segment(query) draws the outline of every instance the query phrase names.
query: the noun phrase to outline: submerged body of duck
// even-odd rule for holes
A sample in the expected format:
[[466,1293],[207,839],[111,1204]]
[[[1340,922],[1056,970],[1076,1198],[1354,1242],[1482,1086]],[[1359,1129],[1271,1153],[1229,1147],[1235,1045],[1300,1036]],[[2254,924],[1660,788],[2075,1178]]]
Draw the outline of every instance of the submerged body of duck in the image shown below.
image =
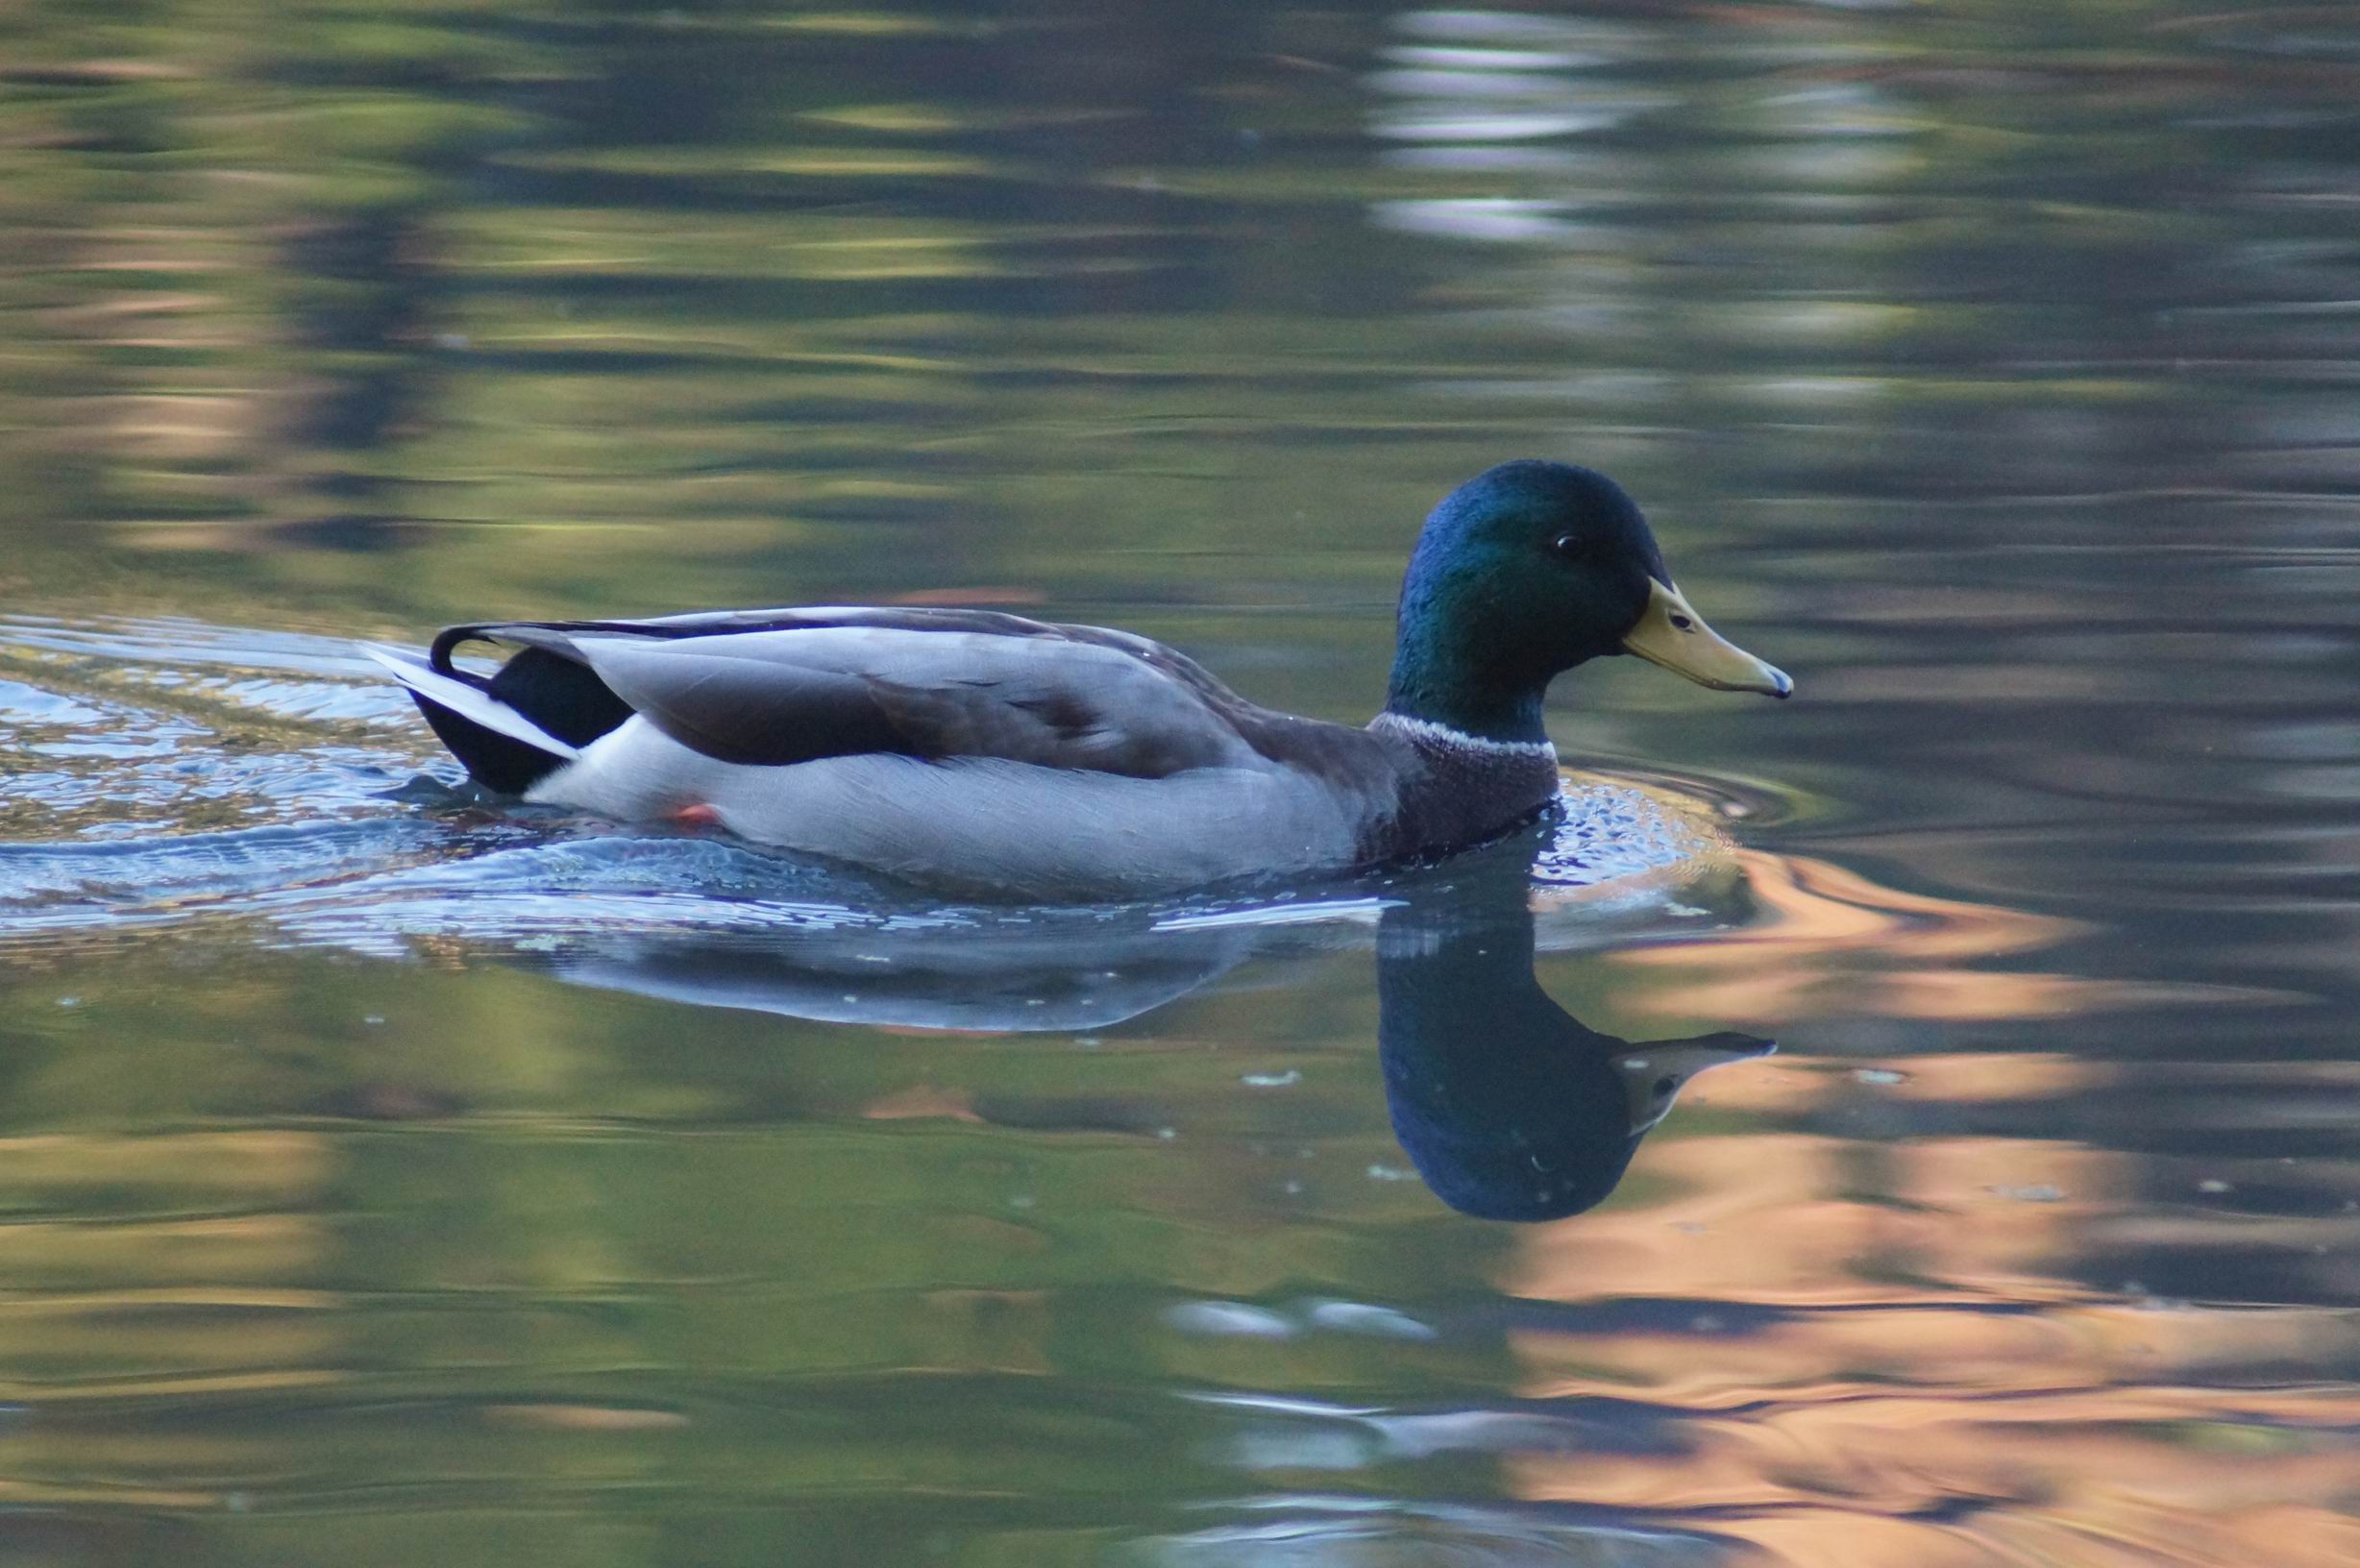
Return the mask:
[[[493,623],[446,629],[426,658],[376,649],[476,781],[497,792],[623,819],[711,821],[744,837],[939,886],[1012,897],[1138,896],[1248,875],[1339,869],[1444,851],[1491,838],[1546,809],[1558,793],[1557,757],[1541,724],[1541,699],[1553,676],[1594,656],[1635,652],[1709,686],[1787,696],[1788,677],[1714,635],[1678,594],[1636,505],[1603,475],[1565,465],[1521,461],[1497,467],[1456,490],[1428,518],[1405,578],[1388,705],[1364,729],[1303,719],[1253,705],[1172,649],[1128,633],[972,610],[832,607],[703,613],[648,620]],[[455,666],[452,651],[471,640],[519,650],[490,677]]]

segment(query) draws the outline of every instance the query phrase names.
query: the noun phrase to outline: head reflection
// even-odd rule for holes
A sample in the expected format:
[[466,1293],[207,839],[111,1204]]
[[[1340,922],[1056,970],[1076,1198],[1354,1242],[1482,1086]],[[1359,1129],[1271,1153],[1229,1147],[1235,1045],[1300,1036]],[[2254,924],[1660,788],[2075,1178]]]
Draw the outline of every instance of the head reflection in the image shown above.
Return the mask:
[[1604,1200],[1619,1183],[1643,1135],[1662,1119],[1688,1080],[1710,1067],[1769,1053],[1772,1041],[1733,1032],[1637,1043],[1589,1029],[1551,1000],[1534,973],[1535,930],[1525,875],[1478,877],[1386,912],[1379,938],[1380,1055],[1393,1131],[1429,1188],[1451,1208],[1477,1217],[1535,1222],[1580,1213]]

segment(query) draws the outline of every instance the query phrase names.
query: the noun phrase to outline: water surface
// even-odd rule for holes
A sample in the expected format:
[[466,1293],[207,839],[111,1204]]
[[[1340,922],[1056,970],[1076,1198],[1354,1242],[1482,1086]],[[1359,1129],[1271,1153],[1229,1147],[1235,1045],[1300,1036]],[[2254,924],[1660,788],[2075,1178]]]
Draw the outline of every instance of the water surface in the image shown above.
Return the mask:
[[[2360,1139],[2354,1138],[2360,584],[2360,22],[2342,6],[1604,4],[1471,12],[1260,7],[76,6],[37,1],[0,20],[0,1552],[35,1563],[505,1563],[2325,1565],[2360,1557]],[[1163,636],[1270,703],[1356,723],[1381,698],[1393,583],[1419,516],[1458,478],[1514,454],[1594,462],[1638,495],[1697,606],[1798,679],[1785,705],[1702,693],[1627,659],[1562,683],[1550,721],[1573,772],[1566,821],[1441,868],[1126,908],[1022,912],[942,903],[728,843],[475,803],[349,638],[418,642],[446,621],[811,600],[984,603]],[[1634,1145],[1647,1042],[1729,1035],[1724,1053]],[[1503,1148],[1538,1162],[1531,1192],[1480,1178]]]

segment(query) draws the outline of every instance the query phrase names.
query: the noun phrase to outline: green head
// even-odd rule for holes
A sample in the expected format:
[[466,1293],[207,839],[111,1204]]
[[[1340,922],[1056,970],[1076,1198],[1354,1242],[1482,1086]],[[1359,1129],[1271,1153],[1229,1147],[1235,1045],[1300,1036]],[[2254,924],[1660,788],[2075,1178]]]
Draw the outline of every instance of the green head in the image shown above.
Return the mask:
[[1525,459],[1494,467],[1450,493],[1427,519],[1405,575],[1388,711],[1502,742],[1542,740],[1541,703],[1553,676],[1594,657],[1634,652],[1709,686],[1785,697],[1793,685],[1783,674],[1717,637],[1679,594],[1638,506],[1615,482],[1588,468]]

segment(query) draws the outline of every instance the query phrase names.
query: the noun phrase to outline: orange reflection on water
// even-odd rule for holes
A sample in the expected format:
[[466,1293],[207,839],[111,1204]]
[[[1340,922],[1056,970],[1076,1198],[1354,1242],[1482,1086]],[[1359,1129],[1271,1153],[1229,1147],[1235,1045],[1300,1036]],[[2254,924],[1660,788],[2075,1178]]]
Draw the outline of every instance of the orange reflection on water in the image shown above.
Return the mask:
[[[1528,1399],[1632,1401],[1665,1419],[1673,1450],[1520,1456],[1510,1464],[1517,1496],[1652,1514],[1755,1543],[1784,1562],[1811,1565],[2174,1562],[2324,1564],[2355,1560],[2348,1502],[2360,1482],[2360,1456],[2346,1435],[2360,1415],[2360,1397],[2323,1372],[2360,1354],[2360,1324],[2333,1309],[2213,1310],[2101,1295],[2058,1275],[2094,1220],[2136,1210],[2135,1158],[2002,1139],[1935,1139],[1882,1147],[1829,1138],[1776,1135],[1686,1138],[1655,1146],[1646,1175],[1674,1188],[1668,1197],[1535,1228],[1524,1236],[1504,1287],[1523,1297],[1618,1305],[1612,1333],[1525,1331],[1511,1337]],[[1790,1095],[1808,1074],[1791,1069],[1765,1100]]]
[[2080,929],[2072,921],[2004,907],[1903,892],[1822,860],[1739,848],[1733,852],[1762,917],[1757,923],[1685,943],[1633,948],[1610,955],[1609,962],[1675,971],[1676,984],[1636,998],[1639,1010],[1661,1016],[1704,1016],[1732,1024],[1764,1025],[1840,1014],[1953,1021],[2040,1018],[2169,999],[2210,998],[2218,993],[2192,988],[2102,981],[2053,972],[1994,971],[1963,968],[1969,962],[2018,954],[2055,944]]
[[[1953,1139],[1873,1148],[1846,1139],[1793,1133],[1659,1139],[1625,1195],[1669,1186],[1647,1202],[1620,1204],[1526,1232],[1504,1286],[1517,1295],[1570,1301],[1637,1296],[1789,1305],[1922,1301],[1932,1282],[2034,1300],[2069,1296],[2045,1270],[2068,1246],[2062,1228],[2087,1213],[2090,1197],[2118,1186],[2113,1157],[2055,1144]],[[1667,1369],[1635,1366],[1633,1375],[1653,1381]]]
[[1711,1509],[1698,1524],[1762,1547],[1778,1560],[1818,1568],[2032,1562],[2139,1565],[2194,1561],[2315,1568],[2355,1560],[2360,1526],[2338,1511],[2360,1476],[2360,1465],[2337,1431],[2360,1416],[2360,1404],[2344,1391],[2083,1387],[2020,1392],[2003,1387],[1932,1399],[1858,1385],[1784,1391],[1740,1417],[1703,1417],[1682,1425],[1693,1446],[1684,1455],[1531,1457],[1514,1461],[1512,1486],[1530,1500],[1610,1505],[1670,1515]]
[[[1950,1053],[1908,1058],[1906,1075],[1864,1081],[1794,1055],[1713,1078],[1692,1101],[1775,1131],[1673,1134],[1651,1144],[1619,1197],[1592,1213],[1523,1231],[1501,1282],[1512,1295],[1613,1308],[1611,1333],[1524,1331],[1511,1337],[1526,1398],[1632,1402],[1661,1416],[1670,1443],[1623,1453],[1529,1454],[1510,1460],[1511,1488],[1524,1498],[1636,1512],[1758,1547],[1775,1561],[1829,1568],[2231,1563],[2318,1568],[2358,1560],[2359,1397],[2332,1372],[2360,1355],[2360,1321],[2329,1308],[2199,1308],[2149,1299],[2134,1281],[2087,1283],[2090,1257],[2232,1245],[2325,1254],[2337,1220],[2157,1210],[2145,1158],[2057,1139],[1950,1136],[1929,1108],[2063,1103],[2108,1093],[2121,1067],[2053,1053]],[[1662,979],[1634,1005],[1684,1019],[1781,1022],[1844,1014],[1940,1019],[2033,1019],[2158,999],[2159,989],[1967,967],[2056,944],[2077,928],[2036,914],[1894,891],[1820,861],[1736,851],[1763,919],[1749,928],[1610,956]]]

